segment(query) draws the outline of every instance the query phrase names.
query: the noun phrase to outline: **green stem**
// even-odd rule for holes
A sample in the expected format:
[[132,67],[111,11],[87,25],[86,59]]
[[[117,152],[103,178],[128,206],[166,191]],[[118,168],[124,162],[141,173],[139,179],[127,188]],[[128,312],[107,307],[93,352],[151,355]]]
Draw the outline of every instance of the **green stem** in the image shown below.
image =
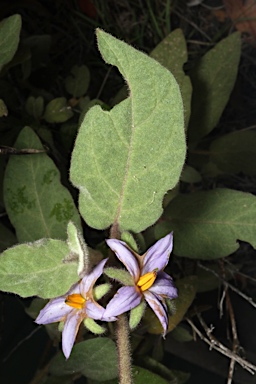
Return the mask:
[[117,346],[118,350],[119,368],[119,384],[131,384],[133,383],[131,367],[130,341],[129,338],[129,328],[127,319],[126,314],[121,314],[123,315],[118,316],[117,327]]

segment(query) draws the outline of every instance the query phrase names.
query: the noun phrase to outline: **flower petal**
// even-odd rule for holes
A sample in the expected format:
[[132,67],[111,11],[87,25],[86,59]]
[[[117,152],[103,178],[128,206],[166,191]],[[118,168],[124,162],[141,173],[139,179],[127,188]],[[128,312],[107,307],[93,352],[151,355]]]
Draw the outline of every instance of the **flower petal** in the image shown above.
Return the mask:
[[108,239],[106,241],[108,245],[116,255],[121,262],[122,262],[133,277],[136,283],[140,276],[140,271],[138,263],[135,256],[133,254],[126,245],[126,243],[125,242],[114,239]]
[[82,321],[84,317],[82,312],[80,309],[79,311],[75,309],[71,311],[67,317],[65,322],[64,327],[62,334],[62,349],[64,354],[67,360],[69,358],[72,348],[74,344],[75,340],[80,324]]
[[105,312],[105,308],[104,308],[99,304],[93,301],[89,300],[86,303],[85,312],[86,310],[86,316],[87,318],[91,318],[95,320],[112,321],[118,320],[114,317],[111,317],[105,318],[104,314]]
[[164,302],[158,298],[157,297],[157,296],[152,293],[148,291],[145,291],[144,294],[145,299],[154,312],[158,318],[163,328],[164,332],[163,331],[163,336],[165,336],[168,326],[168,315],[167,308]]
[[73,311],[71,307],[65,304],[65,300],[66,296],[62,296],[51,300],[49,302],[40,312],[35,321],[38,324],[47,324],[64,320],[65,316],[70,312]]
[[173,246],[173,234],[171,231],[171,233],[156,242],[153,246],[149,248],[144,257],[142,272],[141,274],[143,275],[156,269],[160,270],[159,271],[163,270],[168,263],[169,259],[169,256],[172,250]]
[[174,285],[173,280],[169,275],[164,272],[159,272],[156,279],[154,283],[149,289],[149,291],[157,295],[162,295],[170,299],[173,299],[178,297],[178,291],[176,287]]
[[82,296],[86,297],[87,292],[89,291],[92,286],[93,288],[93,286],[98,278],[102,275],[104,267],[108,259],[109,258],[106,258],[101,261],[89,274],[84,276],[80,284],[80,291],[82,295]]
[[108,304],[105,311],[104,316],[104,318],[108,317],[117,316],[128,311],[137,306],[140,302],[142,297],[139,292],[138,293],[134,286],[126,286],[121,288],[120,288]]

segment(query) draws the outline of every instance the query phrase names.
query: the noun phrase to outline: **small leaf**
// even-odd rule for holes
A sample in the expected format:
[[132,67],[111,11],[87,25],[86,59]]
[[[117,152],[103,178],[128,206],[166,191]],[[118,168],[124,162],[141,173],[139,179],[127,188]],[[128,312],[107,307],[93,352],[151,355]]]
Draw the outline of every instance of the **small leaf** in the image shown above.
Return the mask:
[[70,357],[67,361],[61,352],[52,361],[50,367],[50,372],[55,375],[73,374],[78,372],[93,380],[103,381],[110,380],[117,377],[118,373],[118,368],[117,353],[115,343],[110,339],[101,337],[88,340],[79,343],[74,346]]
[[65,97],[60,97],[54,99],[47,104],[43,118],[49,123],[61,123],[65,122],[73,116],[73,113],[70,106],[67,105],[67,101]]
[[28,114],[32,116],[36,119],[38,119],[42,116],[44,108],[44,101],[43,97],[40,96],[36,98],[36,97],[31,96],[27,99],[25,107]]
[[242,172],[250,176],[256,175],[256,132],[252,130],[241,130],[224,135],[217,139],[212,142],[210,148],[210,157],[211,161],[215,163],[220,170],[227,173],[237,173]]
[[[197,289],[197,278],[194,276],[191,276],[175,281],[175,284],[178,289],[178,298],[173,300],[176,310],[175,314],[169,316],[168,332],[172,331],[183,319],[188,309],[192,303],[195,297]],[[147,332],[154,334],[162,334],[163,332],[162,326],[153,311],[147,310],[145,317],[145,322],[147,325]]]
[[236,251],[239,247],[238,240],[249,242],[256,249],[256,197],[252,194],[228,189],[220,188],[214,190],[197,192],[189,194],[180,195],[171,201],[165,213],[163,223],[156,225],[156,238],[160,238],[172,230],[174,231],[174,251],[175,255],[208,260],[220,258],[227,256]]
[[0,72],[4,65],[10,62],[14,55],[17,49],[19,42],[21,26],[21,19],[20,15],[16,14],[1,21],[0,26],[0,50],[1,54],[0,59]]
[[143,384],[147,383],[154,384],[166,384],[169,382],[160,376],[148,370],[141,367],[135,366],[133,367],[133,371],[134,383],[137,384]]
[[171,333],[171,335],[176,341],[183,342],[188,342],[193,340],[193,335],[186,329],[181,326],[176,326]]
[[183,68],[183,65],[187,62],[188,58],[186,42],[184,35],[181,29],[176,29],[168,35],[165,39],[160,42],[157,46],[149,55],[156,60],[171,72],[174,76],[176,80],[180,87],[182,97],[184,106],[185,122],[185,127],[187,127],[189,120],[190,114],[190,110],[192,91],[192,85],[189,76],[185,75]]
[[68,239],[67,241],[72,257],[77,257],[78,261],[78,272],[77,270],[78,275],[82,278],[83,276],[89,272],[89,266],[90,262],[89,257],[89,249],[86,244],[82,235],[75,225],[70,221],[68,224],[67,229]]
[[236,32],[221,41],[212,49],[203,56],[189,74],[191,78],[193,88],[192,105],[192,110],[188,133],[188,141],[197,141],[208,134],[217,124],[228,101],[236,80],[241,51],[241,42],[240,33]]
[[98,106],[92,107],[87,113],[79,131],[72,156],[70,174],[71,180],[79,190],[79,211],[89,226],[99,229],[104,229],[115,223],[120,226],[121,231],[128,230],[135,232],[139,232],[151,225],[158,219],[162,212],[162,203],[163,197],[167,190],[175,186],[180,176],[185,157],[185,145],[183,111],[182,101],[178,85],[171,73],[154,60],[121,41],[98,29],[97,34],[99,48],[106,62],[116,66],[127,81],[130,88],[130,97],[116,106],[110,111],[104,111]]
[[78,98],[82,96],[87,92],[90,80],[90,73],[88,68],[85,64],[80,66],[76,65],[71,69],[71,75],[66,78],[65,81],[65,85],[67,92],[73,96],[73,97]]
[[69,252],[67,244],[60,240],[42,239],[36,242],[18,245],[11,248],[2,253],[0,257],[0,290],[17,294],[23,297],[36,296],[43,298],[50,298],[65,294],[78,279],[77,272],[77,263],[63,263],[64,258]]
[[[6,168],[4,182],[4,196],[7,213],[12,223],[16,230],[16,234],[19,242],[32,241],[48,237],[66,239],[66,230],[68,222],[71,220],[80,228],[80,218],[72,198],[68,190],[61,184],[59,171],[51,159],[44,153],[10,157],[9,161]],[[31,148],[40,150],[44,148],[37,136],[31,128],[25,127],[20,133],[14,147],[19,149],[26,148]]]
[[186,165],[185,166],[182,172],[180,180],[183,182],[190,183],[197,183],[202,181],[202,178],[200,174],[197,170],[190,166]]

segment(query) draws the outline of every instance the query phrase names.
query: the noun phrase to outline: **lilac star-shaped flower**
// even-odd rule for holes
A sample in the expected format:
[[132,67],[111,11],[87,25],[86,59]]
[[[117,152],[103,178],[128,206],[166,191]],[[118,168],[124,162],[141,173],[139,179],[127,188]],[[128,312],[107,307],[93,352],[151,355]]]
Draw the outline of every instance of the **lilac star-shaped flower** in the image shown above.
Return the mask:
[[80,325],[83,320],[87,318],[98,320],[111,321],[115,321],[117,318],[105,316],[105,309],[94,300],[93,295],[93,287],[97,279],[102,275],[104,266],[107,260],[108,259],[104,259],[93,269],[91,273],[83,277],[81,281],[73,285],[69,291],[65,295],[52,299],[40,312],[35,321],[38,324],[47,324],[57,322],[64,321],[64,326],[62,334],[62,346],[63,352],[66,358],[69,357]]
[[108,245],[127,269],[132,277],[134,285],[121,287],[106,307],[105,316],[117,316],[136,307],[144,298],[155,313],[162,324],[165,336],[168,326],[168,312],[165,298],[172,299],[177,298],[178,294],[171,277],[163,271],[168,263],[169,258],[173,245],[173,234],[171,233],[166,236],[155,243],[144,255],[140,256],[128,248],[125,242],[114,239],[107,240]]

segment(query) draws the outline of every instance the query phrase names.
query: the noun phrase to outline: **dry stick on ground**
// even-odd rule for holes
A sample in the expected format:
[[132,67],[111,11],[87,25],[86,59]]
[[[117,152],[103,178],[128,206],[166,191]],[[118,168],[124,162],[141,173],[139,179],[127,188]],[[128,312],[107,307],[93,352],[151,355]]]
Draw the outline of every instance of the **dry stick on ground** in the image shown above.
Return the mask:
[[235,287],[231,284],[224,280],[218,273],[213,270],[209,268],[208,268],[199,262],[198,265],[201,268],[207,271],[212,273],[213,274],[222,282],[228,286],[228,288],[229,288],[243,298],[248,302],[255,308],[256,308],[256,304],[251,297],[248,296]]
[[250,373],[255,375],[256,370],[256,366],[248,361],[242,358],[235,353],[233,352],[220,342],[212,335],[212,330],[214,329],[210,329],[206,324],[199,313],[197,316],[206,333],[207,337],[206,338],[203,334],[189,318],[186,318],[186,321],[191,325],[192,329],[204,342],[210,346],[210,349],[214,349],[229,358],[232,359]]

